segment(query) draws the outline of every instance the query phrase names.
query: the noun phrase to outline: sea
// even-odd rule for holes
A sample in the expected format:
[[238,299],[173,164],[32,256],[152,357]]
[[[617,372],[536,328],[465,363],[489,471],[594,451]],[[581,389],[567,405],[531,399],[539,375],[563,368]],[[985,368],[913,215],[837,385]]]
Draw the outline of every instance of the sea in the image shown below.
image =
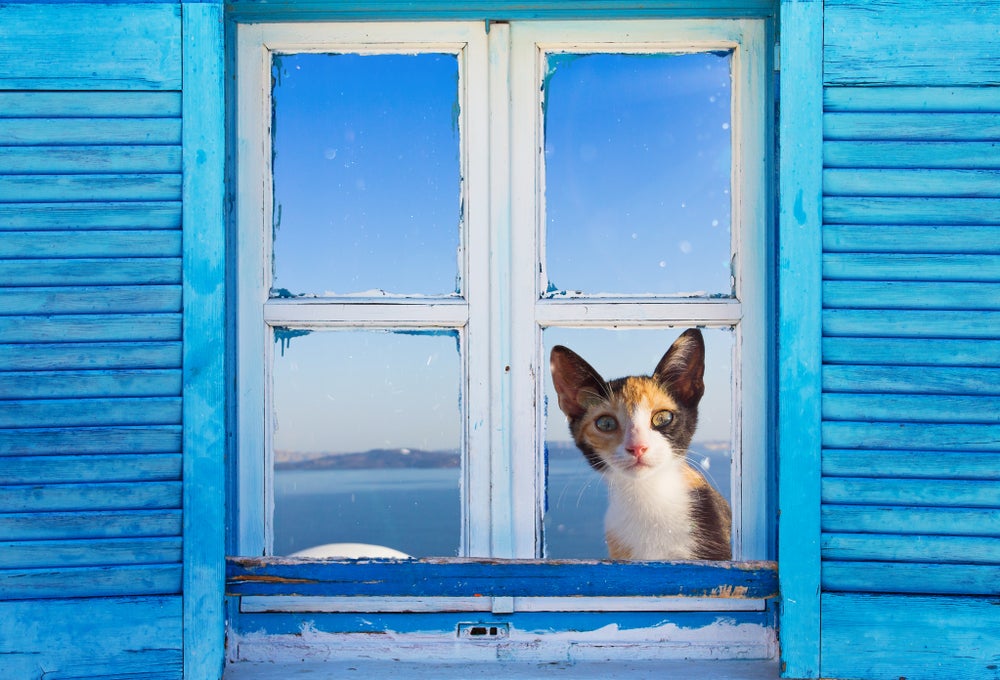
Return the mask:
[[[275,472],[274,553],[287,556],[302,550],[329,543],[364,543],[388,547],[414,557],[453,556],[460,554],[461,497],[459,468],[307,469],[280,469]],[[543,527],[545,557],[552,559],[601,559],[608,556],[603,536],[603,519],[607,506],[607,491],[601,476],[590,468],[579,451],[557,444],[550,446],[547,461],[546,504]],[[692,447],[692,459],[705,465],[712,483],[729,497],[729,451],[696,450]]]

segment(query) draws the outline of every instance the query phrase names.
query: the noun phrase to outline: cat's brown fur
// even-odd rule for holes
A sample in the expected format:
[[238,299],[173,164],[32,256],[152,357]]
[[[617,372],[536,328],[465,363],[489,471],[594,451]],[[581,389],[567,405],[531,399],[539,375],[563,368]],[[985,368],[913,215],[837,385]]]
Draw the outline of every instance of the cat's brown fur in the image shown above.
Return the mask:
[[696,328],[684,332],[664,355],[651,376],[632,376],[606,382],[582,357],[559,345],[551,352],[551,371],[561,410],[568,416],[572,437],[592,467],[603,474],[609,486],[609,507],[605,520],[605,535],[611,559],[630,560],[731,559],[731,511],[728,503],[686,460],[688,448],[697,424],[697,406],[704,392],[704,340]]

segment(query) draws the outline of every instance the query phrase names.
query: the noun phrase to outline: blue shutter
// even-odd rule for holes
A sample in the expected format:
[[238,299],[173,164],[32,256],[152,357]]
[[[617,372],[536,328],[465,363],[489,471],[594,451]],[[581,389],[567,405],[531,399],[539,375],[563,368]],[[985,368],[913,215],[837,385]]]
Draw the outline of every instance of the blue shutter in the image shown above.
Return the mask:
[[928,678],[994,677],[1000,658],[1000,610],[995,606],[1000,590],[1000,90],[994,87],[1000,82],[1000,1],[899,0],[874,6],[866,0],[826,0],[825,9],[823,268],[821,676],[862,678],[889,677]]
[[9,4],[0,9],[0,273],[0,664],[5,678],[94,677],[178,678],[182,668],[182,465],[181,12],[179,4]]

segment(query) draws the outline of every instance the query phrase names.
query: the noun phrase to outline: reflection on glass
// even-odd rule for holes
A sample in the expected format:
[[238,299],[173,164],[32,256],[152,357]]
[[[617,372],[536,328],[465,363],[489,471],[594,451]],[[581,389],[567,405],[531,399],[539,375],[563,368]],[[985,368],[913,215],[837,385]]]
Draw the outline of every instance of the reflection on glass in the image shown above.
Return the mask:
[[549,294],[590,294],[731,296],[731,81],[729,52],[686,54],[550,54],[545,84],[545,151],[546,269]]
[[367,548],[358,553],[343,554],[347,543],[376,546],[414,557],[458,555],[460,538],[461,431],[459,405],[460,364],[454,332],[400,333],[369,331],[329,331],[305,333],[277,328],[273,376],[274,409],[274,554],[285,555],[334,544],[311,554],[334,556],[382,556],[390,553]]
[[[545,380],[546,511],[544,519],[545,555],[549,559],[606,558],[608,553],[604,535],[604,516],[608,506],[606,485],[600,473],[592,469],[573,441],[564,415],[560,410],[551,378]],[[734,333],[732,329],[704,328],[702,332],[706,346],[705,393],[698,408],[698,426],[688,452],[688,463],[700,472],[727,500],[731,500],[732,430],[733,399],[732,368]],[[544,356],[548,357],[554,345],[564,345],[580,355],[607,380],[633,375],[650,375],[663,355],[684,329],[622,330],[549,328],[544,331]]]
[[458,66],[455,54],[392,55],[322,54],[294,54],[274,58],[273,112],[274,242],[272,296],[401,293],[443,295],[455,294],[460,228],[460,180],[458,114]]

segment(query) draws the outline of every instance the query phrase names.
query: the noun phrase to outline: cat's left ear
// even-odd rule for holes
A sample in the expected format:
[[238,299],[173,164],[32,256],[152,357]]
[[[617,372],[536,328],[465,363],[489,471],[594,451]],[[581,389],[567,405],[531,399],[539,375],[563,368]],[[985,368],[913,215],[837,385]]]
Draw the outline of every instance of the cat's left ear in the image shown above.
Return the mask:
[[702,333],[697,329],[689,329],[680,335],[661,359],[654,372],[654,377],[669,390],[670,394],[686,406],[693,407],[697,405],[704,393],[705,347]]

